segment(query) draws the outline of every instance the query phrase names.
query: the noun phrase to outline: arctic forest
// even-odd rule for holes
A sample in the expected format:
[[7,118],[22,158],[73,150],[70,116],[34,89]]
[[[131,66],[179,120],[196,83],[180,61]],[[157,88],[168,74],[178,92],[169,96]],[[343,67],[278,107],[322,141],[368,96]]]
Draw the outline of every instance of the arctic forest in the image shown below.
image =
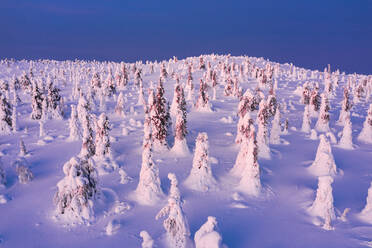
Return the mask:
[[299,67],[291,63],[279,63],[256,57],[209,54],[181,59],[174,57],[164,61],[104,62],[81,60],[24,60],[4,59],[0,61],[0,247],[166,247],[170,248],[277,247],[372,247],[372,75],[348,74],[329,65],[319,71]]

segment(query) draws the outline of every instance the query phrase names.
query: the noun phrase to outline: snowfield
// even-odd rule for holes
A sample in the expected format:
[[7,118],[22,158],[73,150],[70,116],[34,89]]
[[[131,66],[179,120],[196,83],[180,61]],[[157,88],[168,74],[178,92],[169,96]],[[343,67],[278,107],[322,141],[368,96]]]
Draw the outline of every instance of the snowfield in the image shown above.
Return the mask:
[[0,247],[33,247],[37,248],[78,247],[194,247],[198,248],[231,247],[304,247],[372,247],[372,104],[372,75],[346,74],[337,70],[312,71],[289,64],[279,64],[261,58],[211,54],[179,60],[173,57],[170,61],[126,63],[87,61],[56,61],[52,60],[22,61],[0,60],[0,157]]

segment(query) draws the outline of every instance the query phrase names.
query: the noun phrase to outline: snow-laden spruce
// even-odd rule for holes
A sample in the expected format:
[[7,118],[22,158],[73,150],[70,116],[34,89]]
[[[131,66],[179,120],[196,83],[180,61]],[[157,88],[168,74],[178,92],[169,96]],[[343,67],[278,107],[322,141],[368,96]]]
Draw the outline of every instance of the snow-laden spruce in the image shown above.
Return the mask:
[[194,238],[195,244],[195,248],[221,248],[225,247],[222,243],[222,238],[218,231],[217,222],[216,218],[212,216],[208,216],[207,220],[199,229],[195,234]]
[[164,89],[162,81],[160,79],[157,87],[156,96],[154,94],[153,90],[150,91],[148,98],[148,108],[152,123],[152,132],[154,151],[159,152],[163,152],[168,150],[168,144],[166,139],[168,135],[168,129],[170,125],[170,115],[168,110],[168,106],[166,100],[164,96]]
[[182,209],[180,200],[178,201],[172,197],[168,197],[168,204],[160,210],[156,216],[156,220],[163,217],[167,217],[163,222],[163,226],[166,231],[165,242],[166,247],[171,248],[192,248],[192,242],[190,239],[190,232],[188,222],[186,217]]
[[98,169],[99,174],[105,174],[113,171],[118,167],[112,156],[111,145],[109,133],[111,129],[110,124],[108,118],[105,113],[101,113],[98,120],[96,124],[95,150],[94,158],[96,162]]
[[186,137],[187,131],[186,124],[187,122],[185,118],[182,114],[183,113],[179,111],[176,118],[175,134],[174,139],[174,144],[171,150],[174,155],[178,156],[185,157],[189,155],[190,153],[189,149],[187,145]]
[[260,172],[260,168],[258,162],[258,149],[255,134],[255,129],[253,125],[249,129],[249,135],[242,145],[242,147],[244,143],[244,150],[245,155],[244,160],[239,163],[245,164],[243,170],[241,174],[241,178],[238,187],[237,185],[237,190],[251,196],[258,196],[261,191]]
[[18,158],[13,164],[13,168],[14,166],[18,177],[19,182],[22,184],[26,184],[33,180],[34,176],[31,170],[27,164],[27,161],[23,158]]
[[350,119],[350,114],[345,116],[343,123],[344,127],[343,129],[341,138],[339,142],[339,147],[344,149],[348,149],[350,150],[354,149],[352,139],[352,123]]
[[316,193],[316,197],[310,208],[308,210],[311,215],[317,217],[321,218],[324,222],[323,228],[327,230],[332,230],[331,221],[336,218],[335,213],[333,202],[332,186],[331,185],[333,182],[333,178],[329,176],[322,176],[318,178],[318,188]]
[[123,117],[127,116],[125,114],[124,100],[124,96],[122,92],[121,91],[118,97],[117,102],[115,109],[115,112],[118,116]]
[[316,176],[324,176],[328,175],[333,176],[337,174],[337,169],[332,152],[331,146],[328,140],[324,134],[321,134],[319,137],[320,141],[317,150],[316,156],[314,161],[310,167],[308,169],[310,173]]
[[69,120],[69,126],[70,132],[69,136],[67,140],[70,141],[75,141],[79,140],[81,136],[78,124],[78,116],[77,114],[75,105],[72,104],[71,107],[71,116]]
[[301,131],[305,133],[310,133],[311,129],[311,125],[310,110],[310,105],[305,105],[305,109],[303,115],[303,119],[302,124]]
[[262,99],[259,105],[259,110],[257,116],[258,129],[257,136],[258,154],[259,157],[266,159],[271,159],[271,157],[268,139],[268,131],[267,127],[269,115],[267,106],[264,99]]
[[277,110],[272,112],[276,114],[274,114],[274,118],[272,121],[272,125],[270,133],[270,144],[280,144],[280,136],[281,132],[280,119],[280,111],[278,106],[276,109]]
[[195,106],[196,111],[201,112],[212,112],[212,108],[210,103],[207,89],[207,85],[201,78],[200,80],[200,84],[199,93]]
[[87,156],[81,156],[77,157],[73,157],[63,165],[64,178],[58,182],[57,187],[58,189],[54,197],[54,201],[56,206],[57,216],[61,218],[62,221],[74,224],[77,223],[88,223],[94,219],[93,203],[98,193],[98,175],[93,160]]
[[344,89],[344,91],[342,105],[338,121],[337,122],[338,125],[344,125],[345,123],[345,119],[349,117],[350,119],[350,111],[352,107],[352,104],[350,100],[350,95],[349,90],[346,86]]
[[0,134],[10,134],[12,130],[12,111],[10,103],[8,101],[4,95],[0,91]]
[[206,191],[215,190],[217,186],[217,183],[213,175],[209,159],[209,145],[207,133],[202,132],[197,135],[194,156],[193,161],[192,168],[188,177],[183,184],[191,189],[204,192]]
[[368,223],[371,223],[372,225],[372,181],[368,190],[368,194],[366,200],[366,204],[365,206],[361,212],[358,216],[359,218]]
[[21,157],[23,157],[27,155],[28,153],[26,149],[26,147],[23,140],[21,138],[20,143],[20,150],[18,155]]
[[372,104],[370,104],[369,107],[365,121],[364,121],[362,130],[358,136],[358,138],[357,139],[362,142],[372,144]]
[[246,157],[249,156],[248,151],[248,147],[250,135],[250,130],[253,126],[253,121],[249,112],[247,112],[243,119],[243,121],[241,121],[241,127],[239,128],[240,144],[240,148],[234,165],[230,172],[230,174],[236,177],[241,177],[242,173],[243,172],[246,165]]
[[142,152],[142,163],[139,177],[139,181],[136,189],[134,193],[133,198],[139,203],[143,205],[153,205],[157,204],[160,200],[164,198],[164,194],[161,188],[159,173],[159,169],[152,159],[152,140],[151,125],[151,121],[148,115],[146,115],[144,125],[144,134]]
[[3,168],[3,164],[0,156],[0,189],[5,186],[7,181],[6,178],[5,170]]
[[330,131],[329,124],[330,116],[329,111],[330,109],[328,97],[326,94],[322,93],[321,98],[321,102],[320,111],[317,123],[316,122],[315,129],[319,132],[326,132]]

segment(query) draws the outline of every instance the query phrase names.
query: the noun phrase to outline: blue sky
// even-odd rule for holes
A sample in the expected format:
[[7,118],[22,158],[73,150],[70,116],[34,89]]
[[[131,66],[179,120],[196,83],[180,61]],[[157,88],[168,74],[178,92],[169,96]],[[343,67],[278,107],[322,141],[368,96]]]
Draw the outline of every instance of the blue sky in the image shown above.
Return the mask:
[[209,53],[230,54],[237,55],[246,54],[250,56],[264,57],[279,62],[292,62],[299,66],[314,69],[323,69],[329,62],[334,70],[338,68],[349,73],[354,72],[372,74],[372,0],[332,0],[326,1],[314,0],[310,1],[270,0],[243,1],[195,0],[136,1],[102,0],[66,0],[62,1],[42,0],[1,0],[0,11],[0,58],[33,59],[43,58],[64,59],[89,59],[123,61],[167,59],[174,55],[180,58]]

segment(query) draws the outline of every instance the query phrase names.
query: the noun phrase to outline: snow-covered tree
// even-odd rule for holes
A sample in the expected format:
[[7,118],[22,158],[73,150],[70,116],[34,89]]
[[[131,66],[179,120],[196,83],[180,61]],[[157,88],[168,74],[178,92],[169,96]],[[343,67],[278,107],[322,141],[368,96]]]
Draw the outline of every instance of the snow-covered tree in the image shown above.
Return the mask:
[[54,197],[54,201],[57,207],[57,212],[64,221],[72,223],[84,223],[88,222],[94,218],[93,207],[93,202],[99,192],[98,183],[98,177],[93,160],[86,156],[80,157],[73,157],[63,165],[64,178],[58,182],[57,186],[58,190]]
[[316,117],[318,116],[318,112],[320,108],[321,102],[321,97],[319,93],[319,86],[316,85],[312,91],[311,93],[310,104],[310,113],[311,117]]
[[204,80],[200,79],[200,85],[198,98],[196,103],[195,104],[195,109],[200,112],[212,112],[211,105],[209,102],[209,98],[207,88],[207,84],[202,81]]
[[7,134],[11,133],[12,127],[12,111],[11,106],[3,94],[0,93],[0,133],[3,134]]
[[33,83],[31,99],[31,104],[32,110],[31,117],[32,119],[37,120],[41,119],[42,115],[42,104],[43,98],[42,93],[36,83]]
[[196,139],[195,151],[194,155],[192,168],[189,177],[185,181],[185,185],[190,188],[194,190],[206,192],[205,191],[213,190],[218,186],[212,172],[209,160],[209,149],[208,138],[207,133],[199,133]]
[[305,105],[305,109],[304,110],[302,124],[301,131],[305,133],[309,133],[311,129],[311,125],[310,110],[310,105]]
[[330,116],[329,112],[330,108],[328,99],[327,95],[323,93],[321,96],[321,103],[319,116],[315,128],[318,132],[326,132],[330,131],[329,124]]
[[313,203],[309,209],[309,213],[314,216],[319,217],[324,220],[325,223],[323,227],[325,229],[331,230],[332,228],[330,225],[330,221],[335,219],[336,218],[335,213],[333,202],[332,188],[331,184],[333,183],[333,178],[329,176],[322,176],[318,178],[318,188],[316,193],[316,197]]
[[52,117],[59,120],[63,119],[64,112],[63,109],[64,107],[62,98],[60,94],[60,89],[54,86],[52,81],[51,81],[50,77],[48,77],[47,82],[47,104],[48,108],[52,114]]
[[95,146],[93,134],[93,129],[91,123],[90,116],[88,113],[82,116],[82,123],[81,123],[83,131],[82,140],[82,146],[80,154],[83,156],[84,155],[85,155],[89,157],[93,156],[95,153]]
[[146,115],[144,125],[144,132],[142,158],[142,163],[139,178],[139,182],[136,189],[135,193],[135,197],[137,201],[141,204],[146,205],[153,205],[160,201],[164,196],[161,186],[159,174],[159,170],[157,166],[152,159],[152,141],[151,124],[150,119]]
[[144,248],[153,248],[154,242],[150,235],[149,235],[147,231],[144,230],[139,233],[141,234],[139,234],[142,239],[141,247]]
[[221,248],[223,247],[222,242],[222,238],[218,231],[217,230],[217,222],[216,218],[212,216],[208,216],[207,220],[200,228],[195,234],[194,239],[196,248]]
[[102,158],[106,157],[111,155],[111,147],[109,135],[110,128],[110,124],[108,118],[105,113],[101,113],[97,122],[96,130],[95,145],[96,148],[95,153],[96,156]]
[[264,99],[262,99],[259,106],[259,111],[257,117],[258,126],[257,139],[257,143],[259,148],[259,152],[258,153],[259,157],[267,159],[271,159],[270,149],[268,143],[268,135],[267,124],[269,116],[267,107],[265,102]]
[[339,147],[346,149],[353,149],[352,134],[352,123],[350,119],[350,115],[349,115],[345,117],[344,122],[344,127],[343,129],[341,138],[339,142]]
[[168,135],[168,128],[170,125],[170,115],[168,109],[166,100],[164,96],[164,89],[163,84],[160,79],[157,89],[156,96],[148,96],[151,101],[151,105],[149,105],[150,113],[152,124],[154,148],[155,151],[163,151],[168,149],[168,145],[166,139]]
[[18,160],[14,163],[17,175],[18,175],[18,179],[21,184],[26,184],[33,180],[34,176],[32,172],[28,166],[26,160],[22,159],[16,159]]
[[272,125],[270,135],[270,144],[280,144],[280,136],[281,132],[280,119],[280,110],[278,106],[275,112],[274,118],[272,122]]
[[80,139],[80,132],[78,124],[78,116],[76,111],[76,107],[75,105],[71,105],[71,116],[69,122],[69,126],[70,132],[69,136],[68,141],[76,141]]
[[189,149],[187,145],[186,138],[187,131],[186,124],[187,122],[185,117],[180,110],[178,113],[176,117],[175,136],[174,144],[172,148],[172,152],[180,156],[186,156],[190,154]]
[[350,100],[350,95],[349,90],[346,86],[344,89],[343,100],[341,109],[338,121],[336,122],[340,125],[344,125],[345,123],[345,119],[349,116],[350,118],[350,111],[352,107],[352,104]]
[[313,175],[320,176],[324,176],[328,175],[332,176],[336,174],[337,173],[337,169],[333,156],[331,146],[328,140],[324,134],[321,134],[319,137],[320,141],[319,145],[317,149],[316,157],[314,161],[310,167],[309,166],[309,170]]
[[163,223],[163,227],[165,228],[166,232],[166,239],[167,247],[172,248],[185,248],[190,247],[190,232],[187,220],[185,215],[183,212],[180,202],[175,200],[174,198],[170,197],[166,206],[162,208],[156,216],[156,220],[163,217],[167,216]]
[[180,192],[178,186],[178,181],[176,175],[173,173],[168,173],[168,178],[170,181],[170,185],[169,196],[167,197],[175,199],[176,201],[181,202],[181,197]]
[[235,143],[240,144],[242,143],[244,133],[246,133],[250,125],[253,124],[253,120],[251,117],[250,112],[245,112],[247,113],[243,116],[245,117],[240,117],[237,126],[237,135],[235,141]]
[[24,142],[21,138],[20,143],[20,149],[19,156],[22,157],[26,156],[28,153],[25,146]]
[[118,97],[117,102],[115,109],[115,112],[118,116],[123,117],[125,117],[124,99],[123,93],[121,91]]
[[365,121],[364,121],[362,130],[358,136],[358,140],[365,143],[372,143],[372,104],[370,104],[369,107],[367,115]]
[[255,129],[253,125],[249,128],[249,136],[241,146],[245,146],[240,149],[243,149],[244,154],[243,159],[245,159],[241,162],[244,166],[240,175],[241,178],[237,189],[242,192],[249,195],[254,196],[258,196],[261,191],[260,172],[260,168],[258,162],[258,148],[255,136]]

